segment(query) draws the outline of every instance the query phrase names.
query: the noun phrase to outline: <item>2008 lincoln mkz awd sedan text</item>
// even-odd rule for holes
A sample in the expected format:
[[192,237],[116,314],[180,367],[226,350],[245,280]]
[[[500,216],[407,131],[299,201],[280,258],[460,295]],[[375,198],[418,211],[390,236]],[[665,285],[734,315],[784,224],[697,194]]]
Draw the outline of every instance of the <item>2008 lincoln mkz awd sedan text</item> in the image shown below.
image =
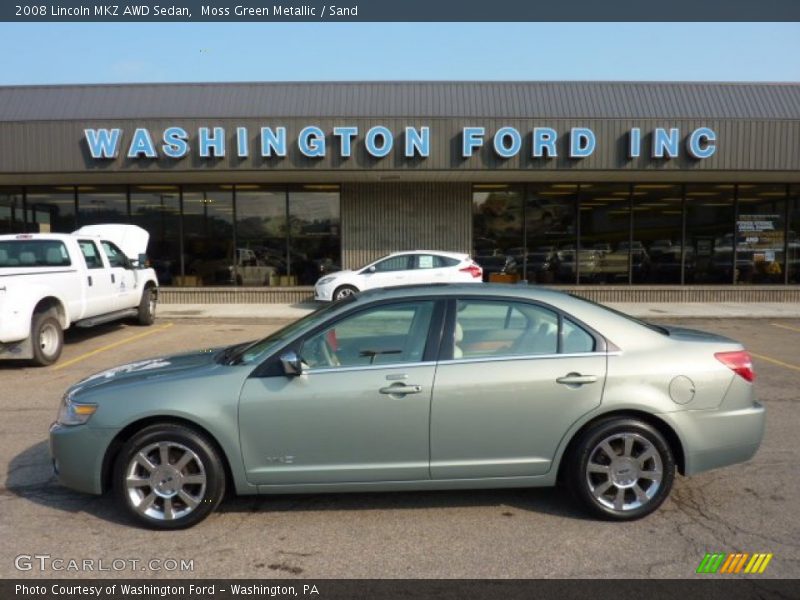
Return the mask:
[[755,454],[763,436],[765,413],[754,394],[752,360],[739,342],[694,330],[650,325],[575,296],[526,286],[482,285],[437,285],[378,290],[355,295],[321,309],[263,339],[251,343],[128,364],[89,377],[67,390],[50,433],[51,452],[60,481],[75,490],[96,494],[114,488],[120,505],[138,521],[155,528],[184,528],[200,521],[217,507],[229,485],[239,494],[490,488],[568,485],[587,510],[600,518],[631,520],[652,512],[668,497],[676,471],[688,475],[748,460]]

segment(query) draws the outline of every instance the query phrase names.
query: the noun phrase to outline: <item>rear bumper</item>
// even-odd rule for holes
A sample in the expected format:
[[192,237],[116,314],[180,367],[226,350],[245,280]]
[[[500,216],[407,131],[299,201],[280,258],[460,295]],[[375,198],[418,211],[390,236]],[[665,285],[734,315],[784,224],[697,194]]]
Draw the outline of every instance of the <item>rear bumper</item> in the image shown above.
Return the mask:
[[754,402],[752,406],[733,410],[691,410],[657,415],[678,432],[683,444],[685,463],[685,475],[692,475],[716,468],[744,462],[752,458],[757,451],[763,438],[765,426],[765,409],[760,403]]

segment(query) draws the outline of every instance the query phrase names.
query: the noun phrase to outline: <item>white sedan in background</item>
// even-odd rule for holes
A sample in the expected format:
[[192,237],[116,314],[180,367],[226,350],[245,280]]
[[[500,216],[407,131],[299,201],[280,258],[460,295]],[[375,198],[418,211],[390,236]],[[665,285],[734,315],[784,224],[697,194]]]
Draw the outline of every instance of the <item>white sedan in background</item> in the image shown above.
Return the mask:
[[323,277],[315,284],[315,301],[330,301],[339,300],[358,292],[370,289],[416,284],[481,282],[483,272],[481,267],[471,259],[468,254],[434,251],[409,251],[394,253],[383,257],[357,270],[343,270]]

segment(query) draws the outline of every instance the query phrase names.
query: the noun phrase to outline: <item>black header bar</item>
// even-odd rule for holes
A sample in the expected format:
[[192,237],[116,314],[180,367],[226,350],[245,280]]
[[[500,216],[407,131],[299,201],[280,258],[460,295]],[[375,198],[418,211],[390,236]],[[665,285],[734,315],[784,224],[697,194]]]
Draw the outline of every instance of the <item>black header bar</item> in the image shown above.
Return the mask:
[[[796,0],[560,0],[363,0],[184,0],[159,0],[139,2],[132,0],[11,0],[0,4],[0,21],[11,22],[339,22],[642,22],[674,21],[693,22],[761,22],[800,21],[800,3]],[[713,44],[713,40],[704,40],[700,47]],[[654,48],[654,52],[664,53],[665,48]],[[688,40],[675,40],[676,45]]]

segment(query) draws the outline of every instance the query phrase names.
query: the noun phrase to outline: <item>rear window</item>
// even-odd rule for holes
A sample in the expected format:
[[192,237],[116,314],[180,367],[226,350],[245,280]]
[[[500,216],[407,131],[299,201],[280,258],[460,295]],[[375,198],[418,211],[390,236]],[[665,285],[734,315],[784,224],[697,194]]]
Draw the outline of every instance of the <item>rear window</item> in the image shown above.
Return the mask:
[[65,244],[58,240],[5,240],[0,242],[0,268],[19,267],[61,267],[72,265]]

